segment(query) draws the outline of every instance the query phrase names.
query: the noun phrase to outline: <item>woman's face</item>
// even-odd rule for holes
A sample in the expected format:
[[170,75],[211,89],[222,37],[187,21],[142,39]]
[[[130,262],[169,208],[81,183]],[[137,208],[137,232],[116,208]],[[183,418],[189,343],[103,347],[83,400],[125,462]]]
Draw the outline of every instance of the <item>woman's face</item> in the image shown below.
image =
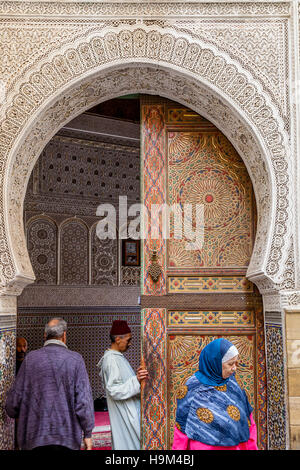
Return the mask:
[[236,373],[238,362],[238,355],[229,360],[229,361],[223,363],[222,366],[222,377],[225,379],[229,378],[235,371]]

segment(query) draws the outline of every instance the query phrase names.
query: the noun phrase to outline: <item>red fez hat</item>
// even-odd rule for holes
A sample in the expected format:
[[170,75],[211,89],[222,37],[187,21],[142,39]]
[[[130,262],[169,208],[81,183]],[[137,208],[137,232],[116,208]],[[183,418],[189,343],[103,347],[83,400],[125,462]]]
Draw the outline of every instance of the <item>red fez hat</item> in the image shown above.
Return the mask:
[[124,320],[114,320],[112,326],[110,333],[110,334],[114,336],[119,335],[124,335],[130,333],[131,333],[131,331],[126,321]]

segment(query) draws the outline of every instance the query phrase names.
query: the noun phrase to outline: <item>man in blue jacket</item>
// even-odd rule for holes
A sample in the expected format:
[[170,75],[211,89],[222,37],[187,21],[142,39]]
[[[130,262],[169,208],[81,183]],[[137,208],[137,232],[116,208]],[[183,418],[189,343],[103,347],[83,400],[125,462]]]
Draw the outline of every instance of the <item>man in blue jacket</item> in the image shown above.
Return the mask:
[[8,415],[12,418],[18,418],[17,440],[20,450],[64,450],[71,449],[79,451],[83,437],[86,450],[91,450],[92,446],[91,436],[94,425],[94,413],[92,393],[84,361],[81,355],[68,349],[66,343],[66,336],[67,324],[62,318],[54,318],[45,326],[45,342],[43,348],[27,353],[13,385],[8,393],[5,408]]

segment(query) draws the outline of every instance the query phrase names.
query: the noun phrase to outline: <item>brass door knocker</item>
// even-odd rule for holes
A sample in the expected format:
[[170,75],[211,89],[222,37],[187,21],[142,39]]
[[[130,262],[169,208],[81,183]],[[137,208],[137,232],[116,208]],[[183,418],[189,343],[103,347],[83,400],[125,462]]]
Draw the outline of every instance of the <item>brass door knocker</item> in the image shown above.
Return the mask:
[[162,272],[161,266],[158,264],[157,259],[157,252],[156,250],[152,250],[151,261],[148,271],[151,278],[154,283],[158,282],[160,276]]

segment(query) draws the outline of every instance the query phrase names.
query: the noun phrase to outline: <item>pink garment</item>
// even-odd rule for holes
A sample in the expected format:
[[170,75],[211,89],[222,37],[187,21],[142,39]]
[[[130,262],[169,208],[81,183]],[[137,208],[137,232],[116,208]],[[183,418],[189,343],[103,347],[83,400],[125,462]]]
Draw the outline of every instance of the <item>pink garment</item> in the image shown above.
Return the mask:
[[176,426],[174,428],[174,439],[173,443],[172,450],[258,450],[257,445],[257,433],[256,426],[251,413],[250,418],[251,425],[249,429],[250,433],[250,437],[247,442],[241,443],[235,446],[223,447],[225,446],[213,446],[202,443],[201,442],[189,439],[185,434],[178,430]]
[[96,412],[94,413],[95,417],[95,427],[105,427],[110,426],[109,414],[107,410],[106,412]]

